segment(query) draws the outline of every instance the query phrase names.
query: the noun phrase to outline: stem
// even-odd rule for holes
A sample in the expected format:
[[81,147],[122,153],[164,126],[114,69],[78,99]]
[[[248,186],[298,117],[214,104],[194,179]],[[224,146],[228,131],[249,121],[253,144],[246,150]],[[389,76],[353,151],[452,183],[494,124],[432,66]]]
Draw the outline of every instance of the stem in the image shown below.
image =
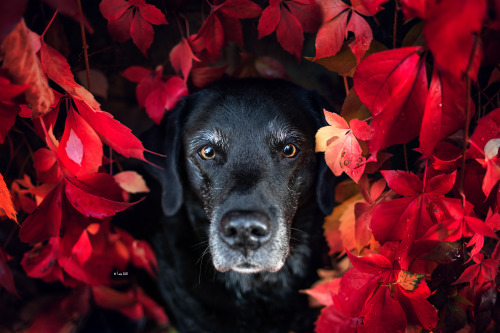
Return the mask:
[[476,53],[477,48],[479,45],[479,37],[477,34],[475,37],[474,46],[471,52],[467,68],[465,73],[466,77],[466,95],[466,122],[464,130],[464,135],[462,151],[462,160],[460,180],[459,187],[459,192],[465,199],[464,190],[464,181],[466,161],[466,156],[467,148],[469,140],[470,114],[471,96],[470,98],[471,90],[471,84],[470,71],[474,61],[474,57]]
[[407,149],[407,145],[405,144],[403,144],[403,147],[404,159],[406,171],[409,172],[408,155]]
[[427,173],[428,159],[426,159],[424,171],[423,184],[422,194],[423,193],[425,193],[426,179]]
[[44,36],[49,28],[53,22],[55,18],[58,13],[58,10],[56,10],[53,15],[51,19],[45,29],[41,35],[42,40]]
[[343,76],[344,84],[346,93],[346,97],[349,93],[349,87],[348,83],[347,78],[346,76]]
[[[87,76],[87,87],[89,91],[91,91],[90,70],[88,56],[88,46],[86,40],[85,30],[84,26],[82,22],[80,22],[80,26],[82,39],[82,45],[84,56],[86,70]],[[83,12],[81,2],[81,0],[77,0],[79,10],[81,15],[83,16]]]
[[397,31],[398,13],[399,8],[398,3],[398,2],[399,1],[395,0],[394,20],[393,27],[393,49],[397,48],[396,47],[397,39]]
[[470,98],[471,84],[471,80],[468,74],[466,78],[467,84],[466,82],[467,87],[466,114],[466,122],[464,130],[464,135],[462,151],[463,156],[462,157],[462,162],[460,179],[459,188],[459,193],[464,197],[465,197],[463,189],[464,183],[465,170],[466,162],[466,156],[467,148],[469,140],[470,115],[470,105],[471,103]]

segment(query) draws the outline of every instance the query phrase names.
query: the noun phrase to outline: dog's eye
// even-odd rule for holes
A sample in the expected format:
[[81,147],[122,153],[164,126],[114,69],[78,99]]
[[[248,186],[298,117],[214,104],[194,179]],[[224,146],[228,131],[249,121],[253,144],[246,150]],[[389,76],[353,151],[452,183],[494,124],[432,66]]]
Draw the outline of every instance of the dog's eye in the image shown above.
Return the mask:
[[286,145],[285,145],[282,152],[283,156],[287,158],[291,158],[295,156],[296,155],[298,150],[296,146],[292,144],[288,144]]
[[215,151],[213,147],[209,146],[204,146],[199,152],[200,156],[204,159],[206,160],[213,159],[215,156]]

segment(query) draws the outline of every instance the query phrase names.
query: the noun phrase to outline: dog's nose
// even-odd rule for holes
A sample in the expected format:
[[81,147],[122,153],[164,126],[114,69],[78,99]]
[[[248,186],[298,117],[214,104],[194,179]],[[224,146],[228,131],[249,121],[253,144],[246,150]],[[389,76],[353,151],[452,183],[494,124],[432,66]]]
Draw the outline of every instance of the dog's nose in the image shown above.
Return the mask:
[[269,217],[264,214],[256,212],[232,211],[225,214],[221,220],[220,229],[220,233],[223,240],[231,247],[247,255],[249,251],[253,251],[257,249],[264,243],[269,240],[271,232]]

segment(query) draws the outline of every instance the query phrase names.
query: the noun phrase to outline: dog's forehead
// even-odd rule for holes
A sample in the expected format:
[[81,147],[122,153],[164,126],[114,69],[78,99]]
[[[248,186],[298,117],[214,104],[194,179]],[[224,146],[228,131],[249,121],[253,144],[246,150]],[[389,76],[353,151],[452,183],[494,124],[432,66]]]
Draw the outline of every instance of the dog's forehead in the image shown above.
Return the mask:
[[265,95],[256,97],[243,96],[239,95],[227,95],[222,98],[217,99],[198,108],[190,115],[185,128],[185,132],[192,134],[197,133],[201,133],[217,141],[225,134],[232,135],[236,134],[239,138],[245,135],[245,133],[252,132],[253,136],[257,133],[279,139],[283,139],[292,133],[299,134],[306,128],[305,124],[301,121],[306,110],[300,108],[300,104],[288,105],[270,97]]

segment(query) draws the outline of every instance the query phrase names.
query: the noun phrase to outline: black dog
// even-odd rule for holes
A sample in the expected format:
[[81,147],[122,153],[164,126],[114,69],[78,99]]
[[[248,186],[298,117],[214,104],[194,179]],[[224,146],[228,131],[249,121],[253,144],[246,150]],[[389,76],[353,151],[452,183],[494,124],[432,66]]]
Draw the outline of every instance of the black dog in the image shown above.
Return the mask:
[[164,169],[149,168],[160,182],[162,190],[161,202],[165,216],[154,231],[153,242],[160,264],[159,281],[161,295],[166,302],[169,316],[180,332],[267,332],[312,331],[313,313],[308,309],[306,297],[298,293],[299,289],[309,287],[321,259],[317,251],[322,244],[321,227],[322,218],[333,207],[333,179],[321,156],[316,156],[314,139],[317,129],[324,125],[322,107],[316,94],[284,81],[276,80],[247,79],[221,82],[185,98],[157,130],[148,134],[147,143],[156,142],[152,149],[167,155]]

